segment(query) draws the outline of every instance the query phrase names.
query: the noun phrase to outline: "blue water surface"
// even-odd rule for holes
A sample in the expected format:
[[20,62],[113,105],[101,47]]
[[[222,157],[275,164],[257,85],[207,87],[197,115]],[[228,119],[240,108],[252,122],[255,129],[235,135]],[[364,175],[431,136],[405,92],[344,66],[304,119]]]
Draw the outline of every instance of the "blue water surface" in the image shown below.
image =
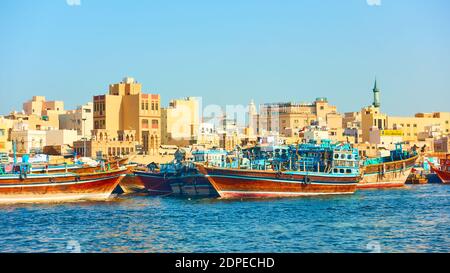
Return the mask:
[[247,200],[194,199],[139,196],[120,196],[108,202],[91,202],[58,204],[0,205],[0,252],[450,252],[450,186],[429,183],[429,185],[411,186],[400,189],[358,191],[355,195],[314,198]]

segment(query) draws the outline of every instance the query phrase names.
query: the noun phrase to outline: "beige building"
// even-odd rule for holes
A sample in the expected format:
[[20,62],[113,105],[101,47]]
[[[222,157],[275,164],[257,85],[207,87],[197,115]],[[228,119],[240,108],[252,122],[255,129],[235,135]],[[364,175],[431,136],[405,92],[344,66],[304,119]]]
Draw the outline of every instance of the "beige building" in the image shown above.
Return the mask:
[[22,113],[17,112],[13,112],[6,116],[5,115],[5,119],[10,120],[12,120],[14,129],[17,130],[53,130],[58,129],[59,126],[48,120],[44,119],[40,116],[36,115],[29,115]]
[[83,156],[95,158],[106,158],[112,156],[124,156],[135,153],[137,152],[136,148],[139,143],[140,142],[136,141],[135,130],[121,130],[116,133],[118,134],[113,136],[108,134],[108,130],[104,129],[94,129],[92,132],[92,138],[89,140],[84,141],[84,140],[75,141],[73,145],[74,146],[74,150],[79,156]]
[[448,135],[435,139],[433,145],[435,146],[433,147],[435,152],[445,153],[449,153],[450,151],[450,135]]
[[49,146],[68,145],[72,146],[74,142],[78,140],[77,130],[49,130],[44,132],[46,132],[46,145]]
[[383,147],[387,149],[391,150],[395,148],[395,144],[399,143],[403,141],[403,132],[400,130],[380,130],[376,128],[372,128],[370,131],[369,136],[369,143],[374,144],[376,144],[378,148]]
[[370,140],[370,131],[375,128],[379,130],[383,130],[388,128],[387,121],[387,115],[380,112],[380,108],[372,105],[367,107],[366,107],[361,110],[361,121],[362,137],[362,141],[365,142],[369,142]]
[[337,129],[342,129],[342,116],[337,113],[337,107],[329,104],[327,98],[318,98],[312,103],[273,103],[261,105],[257,123],[258,127],[257,132],[259,135],[270,134],[274,132],[279,132],[281,136],[291,137],[304,128],[315,123],[326,126],[337,131]]
[[196,142],[197,145],[200,145],[205,147],[206,148],[220,147],[220,137],[217,133],[216,128],[215,130],[214,124],[208,123],[202,123],[200,124],[199,133]]
[[53,128],[59,128],[59,115],[64,113],[64,101],[46,101],[45,96],[33,96],[31,100],[27,102],[23,103],[23,110],[26,115],[35,115],[49,122]]
[[94,129],[93,114],[93,104],[94,103],[90,102],[86,104],[81,106],[80,106],[75,110],[71,110],[67,111],[63,114],[59,114],[59,129],[76,130],[79,139],[83,137],[90,137],[90,132]]
[[193,143],[199,138],[200,120],[200,99],[193,97],[188,97],[184,99],[177,99],[171,101],[168,108],[163,108],[161,111],[161,121],[162,125],[161,127],[162,143],[168,145],[172,145],[185,146]]
[[445,134],[449,134],[450,128],[450,112],[436,112],[434,113],[419,113],[412,117],[395,117],[387,116],[387,123],[389,128],[401,130],[403,131],[403,137],[405,141],[414,141],[418,139],[421,133],[427,131],[427,127],[432,126],[439,126],[441,131]]
[[0,117],[0,153],[11,153],[12,151],[11,133],[13,126],[13,121],[8,119],[3,118],[5,117]]
[[11,141],[16,142],[16,149],[17,153],[27,153],[25,154],[34,153],[42,153],[43,149],[46,145],[46,138],[47,134],[46,131],[36,130],[13,130],[11,133]]
[[94,130],[103,130],[111,141],[118,141],[120,132],[130,130],[135,131],[134,140],[141,145],[144,152],[150,154],[156,154],[161,143],[161,120],[160,97],[158,94],[143,94],[141,90],[141,84],[137,82],[132,78],[126,77],[122,82],[115,84],[109,85],[109,94],[94,96]]

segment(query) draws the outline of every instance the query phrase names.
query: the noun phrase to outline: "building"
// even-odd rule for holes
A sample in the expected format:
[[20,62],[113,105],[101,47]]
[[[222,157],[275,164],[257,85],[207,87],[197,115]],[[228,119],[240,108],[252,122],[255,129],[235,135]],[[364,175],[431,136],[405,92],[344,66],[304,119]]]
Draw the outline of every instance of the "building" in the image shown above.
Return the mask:
[[78,140],[78,135],[76,130],[49,130],[44,132],[46,132],[46,145],[49,146],[53,146],[68,145],[72,146],[74,142]]
[[[94,96],[94,106],[94,130],[98,135],[103,134],[108,136],[108,141],[118,141],[121,134],[126,131],[134,131],[133,139],[142,146],[143,153],[152,154],[156,154],[161,143],[161,120],[160,97],[158,94],[146,94],[142,93],[142,86],[132,78],[126,77],[122,82],[109,85],[109,94]],[[98,145],[94,145],[91,147],[98,147]]]
[[11,120],[3,118],[5,117],[0,116],[0,153],[11,153],[12,151],[11,132],[14,125],[14,122]]
[[261,105],[257,124],[258,126],[257,131],[258,135],[271,134],[275,132],[279,132],[281,136],[290,137],[297,134],[303,128],[316,123],[327,126],[329,122],[333,123],[332,127],[329,127],[335,129],[342,128],[342,117],[337,112],[337,107],[329,104],[327,98],[318,98],[312,103],[270,103]]
[[85,139],[76,141],[73,143],[73,147],[74,151],[77,155],[82,156],[94,158],[105,158],[113,156],[124,156],[140,152],[138,144],[140,143],[136,141],[135,130],[128,130],[118,131],[116,135],[112,136],[108,135],[108,131],[104,129],[94,129],[90,140]]
[[326,127],[314,126],[308,126],[304,132],[303,133],[303,139],[307,142],[311,141],[315,141],[319,142],[322,140],[326,139],[330,139],[330,137],[328,129]]
[[403,132],[400,130],[380,130],[377,128],[373,128],[370,130],[369,137],[369,143],[378,145],[376,146],[379,147],[383,147],[390,150],[395,149],[395,144],[403,142]]
[[169,107],[161,109],[161,129],[162,143],[168,145],[186,146],[194,143],[198,138],[201,118],[200,107],[200,99],[193,97],[186,97],[188,98],[172,100],[169,104]]
[[434,113],[418,113],[413,117],[395,117],[387,116],[387,123],[390,128],[395,129],[402,130],[404,139],[406,141],[413,141],[417,140],[422,132],[426,132],[430,126],[439,126],[443,134],[450,134],[450,112],[436,112]]
[[387,121],[387,115],[383,113],[381,113],[379,108],[372,105],[367,107],[366,107],[361,110],[361,119],[362,141],[365,142],[370,142],[370,131],[375,128],[379,130],[384,130],[388,128]]
[[[418,113],[413,117],[400,117],[390,116],[380,111],[380,91],[375,81],[373,92],[374,94],[374,101],[372,105],[364,108],[361,111],[361,122],[362,138],[363,142],[368,142],[375,141],[378,145],[379,137],[375,134],[372,138],[370,135],[372,131],[389,132],[396,131],[396,139],[399,140],[398,132],[402,132],[402,141],[406,142],[415,143],[425,142],[429,143],[432,139],[444,134],[448,134],[450,131],[450,112]],[[349,122],[350,118],[345,121]]]
[[201,123],[200,126],[199,132],[196,143],[198,145],[204,146],[206,148],[220,147],[220,138],[213,123]]
[[36,115],[28,115],[22,112],[12,112],[4,118],[12,121],[14,125],[13,126],[15,130],[54,130],[59,128],[59,126],[40,116]]
[[26,115],[35,115],[49,122],[53,128],[59,128],[59,115],[64,113],[64,101],[46,101],[45,96],[33,96],[31,100],[23,103],[23,110]]
[[344,113],[342,121],[343,123],[342,125],[344,129],[347,128],[360,128],[361,126],[361,111],[357,112],[350,112]]
[[434,144],[433,150],[436,152],[443,153],[449,153],[450,151],[450,135],[446,135],[439,138],[435,139],[433,144]]
[[16,149],[17,153],[25,154],[34,153],[42,153],[44,148],[47,144],[46,138],[48,132],[39,130],[13,130],[11,133],[11,141],[16,142]]
[[8,129],[6,125],[2,123],[0,123],[0,153],[7,153],[9,152],[8,145],[9,141],[8,140]]
[[81,106],[80,106],[75,110],[71,110],[67,111],[63,114],[59,114],[59,129],[76,130],[79,139],[86,137],[90,137],[91,132],[94,128],[93,115],[93,104],[94,103],[90,102],[86,104]]

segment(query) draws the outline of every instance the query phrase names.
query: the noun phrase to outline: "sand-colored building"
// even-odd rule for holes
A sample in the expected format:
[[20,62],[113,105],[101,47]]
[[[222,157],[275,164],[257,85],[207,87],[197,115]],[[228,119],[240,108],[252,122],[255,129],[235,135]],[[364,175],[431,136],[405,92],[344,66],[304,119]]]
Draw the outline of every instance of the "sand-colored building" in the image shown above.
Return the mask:
[[93,124],[94,126],[93,117],[93,102],[88,103],[80,106],[75,110],[69,110],[64,113],[59,115],[59,129],[76,130],[79,138],[90,137],[90,132],[94,129]]
[[186,97],[188,98],[172,100],[169,104],[169,107],[161,109],[161,127],[162,143],[166,145],[172,145],[185,146],[193,143],[198,139],[201,119],[200,106],[200,102],[199,98],[193,97]]
[[39,117],[44,120],[48,121],[50,124],[50,126],[57,129],[59,126],[59,115],[64,113],[64,101],[46,101],[46,98],[43,96],[33,96],[31,100],[23,103],[23,110],[26,115],[35,115]]
[[[387,139],[394,137],[396,141],[408,142],[410,144],[433,146],[428,144],[430,144],[434,138],[444,135],[449,134],[450,128],[450,112],[418,113],[413,117],[402,117],[390,116],[380,111],[380,92],[375,81],[375,85],[373,90],[374,96],[374,101],[372,105],[364,108],[361,111],[361,122],[362,138],[363,142],[367,142],[379,144],[381,138],[386,138],[386,142],[390,141]],[[387,132],[392,135],[379,136],[376,134],[371,133],[377,131],[382,132]],[[392,136],[393,132],[395,132],[395,136]]]
[[7,119],[2,116],[0,116],[0,153],[11,153],[12,151],[11,133],[14,125],[14,121],[12,120]]
[[200,145],[205,147],[206,148],[220,147],[220,137],[216,130],[214,126],[214,124],[208,123],[202,123],[200,124],[199,133],[196,142],[197,145]]
[[[261,105],[257,124],[258,126],[257,133],[262,136],[264,133],[279,132],[281,136],[285,136],[290,137],[296,134],[304,128],[315,123],[325,124],[327,126],[335,129],[342,128],[342,117],[337,112],[336,106],[330,105],[327,98],[318,98],[312,103],[294,103],[290,102],[286,103],[270,103]],[[328,122],[332,123],[331,127],[329,126]]]
[[369,142],[370,140],[370,131],[374,128],[378,129],[379,130],[384,130],[388,128],[387,121],[387,115],[381,112],[379,107],[376,107],[372,105],[367,107],[366,107],[361,110],[361,121],[362,137],[362,141],[365,142]]
[[156,154],[161,143],[161,120],[160,95],[156,94],[143,94],[141,84],[137,82],[132,78],[126,76],[121,83],[113,84],[109,85],[109,94],[94,96],[94,130],[103,130],[111,141],[118,141],[121,131],[135,130],[134,140],[141,145],[144,152],[150,154]]
[[114,138],[110,135],[108,135],[108,130],[104,129],[94,129],[92,132],[92,138],[89,140],[79,140],[74,142],[73,146],[75,151],[79,156],[83,156],[95,158],[106,158],[112,156],[125,156],[136,153],[140,151],[138,147],[139,142],[136,141],[135,130],[119,130],[115,136],[114,134]]
[[55,123],[43,118],[42,116],[34,115],[35,114],[28,115],[21,112],[11,112],[9,115],[5,116],[5,119],[12,120],[14,129],[17,130],[53,130],[58,129],[59,126],[55,124]]
[[43,148],[47,145],[46,142],[47,132],[40,130],[13,130],[11,133],[11,141],[16,142],[16,149],[17,153],[27,153],[25,154],[34,153],[43,153]]
[[0,123],[0,153],[7,153],[9,152],[8,147],[8,129],[6,125],[7,124]]
[[389,128],[401,130],[403,133],[403,137],[404,141],[416,141],[419,137],[421,132],[427,132],[427,127],[432,126],[439,126],[441,131],[445,134],[449,134],[450,130],[450,112],[436,112],[434,113],[418,113],[413,117],[401,117],[387,116],[387,123]]

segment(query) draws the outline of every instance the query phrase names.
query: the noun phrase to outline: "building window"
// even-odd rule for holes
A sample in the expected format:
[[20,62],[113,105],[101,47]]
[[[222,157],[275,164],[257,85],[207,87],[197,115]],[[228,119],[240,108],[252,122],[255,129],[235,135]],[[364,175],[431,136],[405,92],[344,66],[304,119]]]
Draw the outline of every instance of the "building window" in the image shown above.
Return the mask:
[[147,119],[143,119],[142,122],[142,128],[144,129],[148,129],[149,125],[149,123]]
[[148,102],[145,102],[145,110],[148,110],[149,107]]
[[159,105],[157,101],[155,104],[155,110],[158,111],[159,107]]
[[152,127],[153,129],[157,129],[158,127],[158,120],[152,120]]
[[155,103],[153,102],[152,101],[151,110],[155,110]]
[[145,104],[143,101],[141,104],[141,110],[145,110]]

